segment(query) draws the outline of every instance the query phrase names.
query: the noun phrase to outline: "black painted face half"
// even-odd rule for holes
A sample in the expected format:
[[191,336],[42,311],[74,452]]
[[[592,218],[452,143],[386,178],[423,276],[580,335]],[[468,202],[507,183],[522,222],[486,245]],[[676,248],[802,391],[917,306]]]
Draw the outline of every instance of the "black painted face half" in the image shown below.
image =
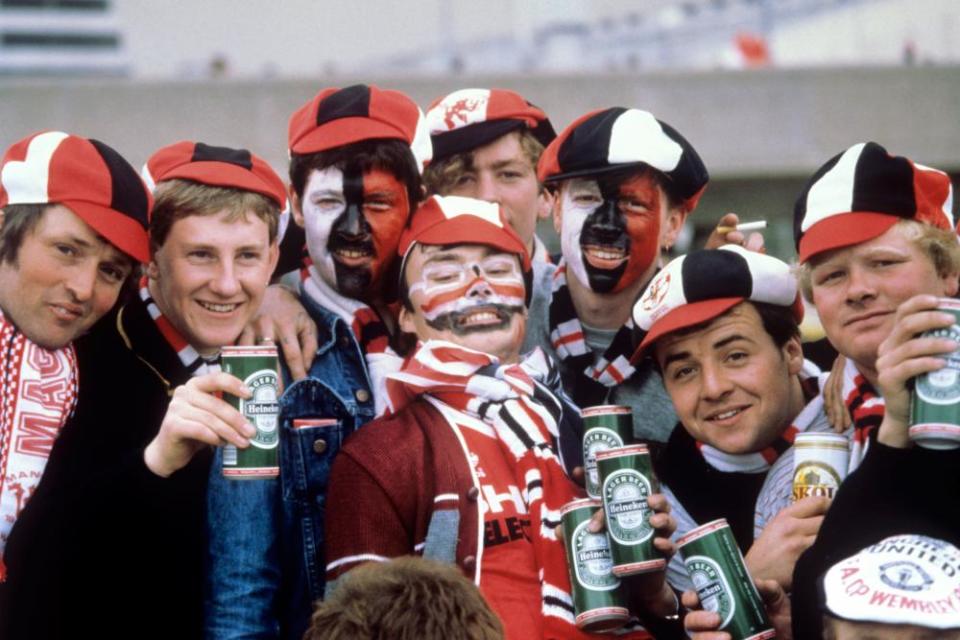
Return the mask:
[[333,259],[338,292],[352,298],[363,298],[371,284],[373,279],[373,263],[376,258],[373,230],[363,213],[364,193],[363,174],[354,166],[346,166],[343,171],[343,192],[345,203],[345,211],[334,221],[328,241],[328,250]]
[[602,202],[585,218],[580,236],[580,250],[589,285],[592,290],[599,293],[607,293],[613,290],[621,279],[626,269],[630,250],[631,241],[624,217],[618,207],[619,194],[616,186],[607,181],[599,181]]

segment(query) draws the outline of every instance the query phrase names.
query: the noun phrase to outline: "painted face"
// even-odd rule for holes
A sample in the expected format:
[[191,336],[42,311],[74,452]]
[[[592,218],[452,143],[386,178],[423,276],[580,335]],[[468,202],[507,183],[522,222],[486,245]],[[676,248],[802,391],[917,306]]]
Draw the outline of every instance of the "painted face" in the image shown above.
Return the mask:
[[258,309],[278,257],[278,244],[270,242],[267,223],[252,213],[233,218],[225,211],[214,215],[194,215],[177,220],[173,225],[165,242],[155,253],[147,269],[150,291],[160,310],[188,342],[203,355],[215,354],[222,346],[233,344]]
[[132,260],[101,237],[79,217],[62,205],[54,205],[45,210],[32,231],[25,234],[15,263],[0,262],[0,306],[7,317],[33,342],[48,349],[56,349],[66,346],[88,329],[115,304],[123,282],[133,268]]
[[831,251],[813,257],[811,263],[812,298],[822,325],[829,340],[840,353],[853,360],[864,373],[871,373],[875,368],[878,346],[892,331],[898,305],[919,294],[951,296],[957,292],[956,275],[939,276],[931,259],[900,225],[895,225],[882,235],[864,243]]
[[622,175],[597,179],[573,179],[567,182],[561,192],[561,248],[565,260],[581,283],[598,293],[613,293],[621,291],[648,273],[656,260],[660,243],[661,223],[664,213],[664,195],[653,177],[646,173],[635,173],[626,177]]
[[760,451],[771,444],[790,423],[803,406],[802,394],[793,380],[802,366],[802,354],[798,340],[792,339],[779,349],[764,328],[760,316],[753,305],[743,302],[703,328],[689,333],[678,332],[662,336],[655,345],[655,355],[663,373],[663,379],[682,424],[694,438],[728,453],[739,454]]
[[385,274],[395,258],[400,235],[410,213],[410,204],[406,188],[391,172],[375,169],[361,174],[356,168],[348,166],[344,171],[334,167],[313,171],[306,184],[299,212],[295,211],[297,222],[305,228],[309,255],[319,273],[326,283],[348,298],[369,299],[381,291]]
[[450,247],[416,245],[408,258],[404,270],[413,311],[403,309],[401,323],[404,330],[416,334],[420,340],[441,339],[494,355],[506,362],[516,361],[525,331],[524,282],[518,257],[483,245],[461,245]]

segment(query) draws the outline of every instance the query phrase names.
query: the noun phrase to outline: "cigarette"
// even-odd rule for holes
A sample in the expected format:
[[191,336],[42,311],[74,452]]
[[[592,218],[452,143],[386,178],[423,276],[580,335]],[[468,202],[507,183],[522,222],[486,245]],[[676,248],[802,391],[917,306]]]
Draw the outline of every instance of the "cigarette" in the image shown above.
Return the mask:
[[726,234],[736,230],[737,231],[748,231],[761,230],[766,228],[767,224],[767,220],[759,220],[757,221],[749,222],[737,224],[736,226],[717,226],[716,231],[721,234]]

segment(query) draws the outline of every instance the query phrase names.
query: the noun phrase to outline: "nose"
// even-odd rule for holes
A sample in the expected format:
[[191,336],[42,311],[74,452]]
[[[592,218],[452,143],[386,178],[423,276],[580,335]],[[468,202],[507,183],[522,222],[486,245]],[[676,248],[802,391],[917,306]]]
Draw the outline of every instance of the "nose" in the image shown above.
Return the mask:
[[235,266],[231,260],[222,260],[218,264],[209,284],[209,289],[218,296],[224,298],[230,298],[236,295],[241,289],[239,278]]
[[337,226],[337,230],[342,236],[350,238],[356,238],[365,234],[365,221],[360,206],[354,202],[348,202],[345,212],[343,213]]
[[80,303],[88,301],[92,298],[98,275],[99,263],[95,260],[90,261],[86,261],[81,265],[70,271],[70,275],[66,285],[69,292],[74,301]]
[[477,192],[476,197],[481,200],[498,204],[500,204],[500,193],[494,177],[490,171],[480,171],[477,180]]
[[617,207],[615,199],[606,199],[589,215],[588,222],[594,233],[598,233],[602,235],[610,236],[611,240],[619,237],[624,228],[620,213]]
[[473,269],[475,278],[468,289],[466,298],[485,298],[493,296],[493,291],[490,285],[482,274],[478,266],[474,265]]
[[850,268],[848,276],[846,295],[847,301],[851,303],[861,303],[876,297],[877,291],[875,277],[857,264]]
[[733,385],[723,369],[723,367],[715,363],[706,363],[701,365],[701,395],[703,399],[712,402],[716,402],[724,400],[733,390]]

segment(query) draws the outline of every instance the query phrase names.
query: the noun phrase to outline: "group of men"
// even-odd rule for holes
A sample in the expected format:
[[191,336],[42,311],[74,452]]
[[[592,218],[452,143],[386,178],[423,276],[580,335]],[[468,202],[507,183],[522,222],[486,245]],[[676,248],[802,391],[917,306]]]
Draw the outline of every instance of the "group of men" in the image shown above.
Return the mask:
[[[907,577],[891,586],[884,569],[914,548],[937,549],[938,558],[958,559],[960,520],[948,499],[960,485],[956,452],[913,447],[907,435],[909,379],[942,367],[954,341],[916,336],[954,322],[936,309],[938,298],[956,295],[960,263],[949,177],[870,143],[856,144],[827,162],[811,179],[794,207],[799,274],[738,231],[713,233],[707,248],[665,260],[708,182],[708,171],[690,141],[646,110],[616,107],[586,113],[557,135],[545,112],[510,90],[456,90],[423,110],[401,92],[359,85],[322,90],[289,118],[289,182],[251,151],[185,140],[157,150],[139,173],[100,141],[49,130],[12,144],[0,164],[0,323],[3,409],[0,418],[0,638],[56,638],[88,632],[103,637],[302,638],[317,602],[348,587],[355,567],[413,554],[455,566],[474,583],[508,638],[591,638],[577,627],[559,519],[561,506],[583,495],[582,408],[608,403],[631,407],[636,441],[649,443],[662,490],[649,498],[657,549],[672,557],[666,570],[626,580],[633,618],[618,634],[634,638],[713,634],[721,621],[700,607],[671,539],[719,517],[727,519],[778,631],[786,637],[856,637],[861,634],[960,630],[960,592],[935,615],[885,599],[849,599],[847,565],[869,552],[893,558],[862,579],[911,595]],[[799,331],[804,299],[816,308],[831,344],[843,358],[832,375],[851,419],[852,473],[835,498],[790,499],[793,438],[800,432],[833,431],[825,409],[825,375],[804,359]],[[252,391],[218,365],[223,346],[275,340],[281,351],[280,476],[243,483],[223,476],[222,444],[247,447],[255,430],[221,395],[248,396]],[[535,233],[538,219],[552,218],[562,252],[553,259]]]

